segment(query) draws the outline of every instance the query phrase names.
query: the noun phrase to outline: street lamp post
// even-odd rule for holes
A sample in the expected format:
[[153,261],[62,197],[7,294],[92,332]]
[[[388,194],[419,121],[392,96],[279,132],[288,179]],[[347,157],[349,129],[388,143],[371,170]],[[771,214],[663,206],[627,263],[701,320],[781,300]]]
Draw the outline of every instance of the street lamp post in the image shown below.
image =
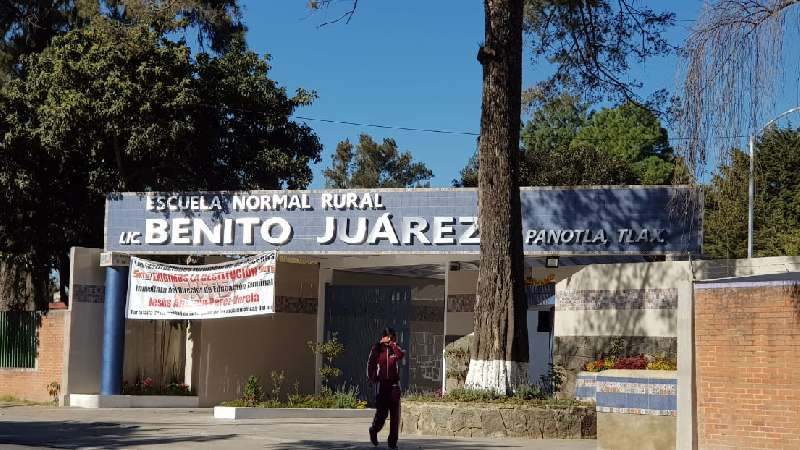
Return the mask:
[[[749,172],[748,195],[748,233],[747,256],[748,259],[752,258],[753,248],[754,201],[754,178],[755,134],[750,134],[749,139],[749,149],[750,163]],[[760,128],[756,130],[758,134],[785,116],[795,112],[800,112],[800,105],[783,112],[768,122]]]

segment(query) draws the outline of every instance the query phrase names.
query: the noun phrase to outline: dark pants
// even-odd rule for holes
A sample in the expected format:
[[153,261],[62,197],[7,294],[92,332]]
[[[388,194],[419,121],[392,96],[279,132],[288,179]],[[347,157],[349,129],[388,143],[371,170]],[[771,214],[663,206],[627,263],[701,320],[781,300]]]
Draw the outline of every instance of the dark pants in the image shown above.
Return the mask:
[[379,383],[378,392],[376,398],[376,410],[371,429],[376,433],[380,432],[383,427],[388,414],[390,418],[390,430],[388,438],[388,443],[390,447],[396,446],[398,439],[398,434],[400,418],[400,401],[401,393],[399,384],[395,383]]

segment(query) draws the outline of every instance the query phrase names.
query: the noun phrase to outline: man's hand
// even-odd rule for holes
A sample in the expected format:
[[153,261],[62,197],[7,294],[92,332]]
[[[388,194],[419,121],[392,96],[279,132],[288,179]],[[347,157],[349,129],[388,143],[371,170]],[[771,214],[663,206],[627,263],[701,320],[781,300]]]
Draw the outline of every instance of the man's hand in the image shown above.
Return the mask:
[[383,336],[380,340],[380,343],[386,345],[390,343],[391,341],[391,337],[387,336]]

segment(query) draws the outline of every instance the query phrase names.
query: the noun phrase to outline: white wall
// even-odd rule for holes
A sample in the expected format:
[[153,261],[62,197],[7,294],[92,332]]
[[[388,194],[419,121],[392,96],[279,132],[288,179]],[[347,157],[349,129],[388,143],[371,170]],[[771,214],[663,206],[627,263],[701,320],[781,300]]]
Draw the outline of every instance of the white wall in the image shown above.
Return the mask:
[[[447,293],[448,299],[452,296],[461,296],[465,295],[474,297],[477,286],[478,271],[466,270],[461,270],[457,271],[449,271],[447,283]],[[451,311],[454,308],[450,305],[447,312],[446,327],[445,334],[449,336],[463,336],[473,332],[473,318],[474,316],[472,311],[463,312]]]
[[[292,391],[294,382],[298,382],[300,393],[312,393],[315,386],[315,358],[307,346],[307,341],[316,341],[316,314],[275,313],[266,315],[192,321],[190,334],[191,346],[192,385],[196,387],[202,406],[213,406],[222,401],[239,398],[248,377],[253,374],[259,377],[266,391],[271,390],[270,371],[284,372],[285,380],[283,387],[284,393]],[[298,264],[286,263],[279,260],[276,270],[276,296],[312,298],[317,297],[318,268],[316,264]]]
[[[590,310],[563,310],[557,306],[554,330],[555,336],[621,336],[677,337],[677,309],[629,309],[617,308]],[[677,289],[691,283],[687,262],[659,262],[655,263],[640,263],[597,265],[589,266],[567,277],[556,285],[557,298],[569,291],[617,291],[621,296],[623,291],[633,291],[667,289]]]
[[99,267],[101,249],[73,247],[70,256],[71,264],[69,292],[69,307],[70,313],[65,334],[65,358],[62,379],[62,394],[79,393],[98,393],[100,384],[100,370],[102,350],[103,315],[103,302],[97,302],[97,293],[101,301],[105,280],[105,269]]
[[[554,332],[556,337],[587,336],[620,336],[677,337],[678,387],[677,449],[691,449],[693,445],[694,410],[693,285],[692,263],[685,261],[669,262],[614,264],[589,266],[559,282],[556,287],[557,301]],[[559,309],[558,302],[566,291],[615,291],[614,295],[625,296],[624,291],[658,290],[674,288],[678,303],[671,309],[629,309],[619,308],[600,310],[586,310],[572,311]]]

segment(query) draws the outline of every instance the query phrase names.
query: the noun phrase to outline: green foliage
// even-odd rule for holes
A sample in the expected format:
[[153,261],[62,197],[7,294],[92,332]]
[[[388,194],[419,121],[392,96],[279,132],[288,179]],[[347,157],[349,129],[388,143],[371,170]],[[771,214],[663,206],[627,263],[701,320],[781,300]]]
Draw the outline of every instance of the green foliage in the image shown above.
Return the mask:
[[514,398],[524,401],[535,400],[544,400],[549,396],[544,392],[537,386],[519,386],[514,390],[513,395]]
[[285,377],[284,372],[271,371],[270,376],[272,384],[272,389],[270,393],[270,399],[279,400],[281,395],[282,387]]
[[594,114],[580,129],[570,145],[585,143],[597,147],[603,154],[615,157],[629,164],[636,179],[642,184],[668,184],[671,180],[674,169],[672,158],[672,150],[669,145],[666,129],[662,127],[657,117],[650,111],[640,106],[627,102],[615,108],[604,108]]
[[353,144],[348,140],[343,141],[338,144],[330,167],[324,171],[327,186],[331,188],[380,188],[428,187],[433,174],[422,162],[414,162],[410,152],[400,152],[394,139],[385,138],[380,145],[367,134],[361,134],[354,153]]
[[677,370],[677,363],[675,360],[662,358],[657,358],[647,363],[647,369],[650,370],[673,370],[671,371]]
[[747,254],[747,232],[748,198],[747,190],[749,175],[749,156],[739,150],[731,150],[727,163],[720,166],[704,190],[704,205],[705,213],[703,227],[703,241],[704,253],[711,257],[724,258],[744,258]]
[[800,128],[773,128],[766,131],[756,143],[756,186],[754,250],[758,256],[790,256],[800,254]]
[[540,151],[546,154],[557,150],[569,148],[579,131],[589,120],[589,105],[578,97],[565,92],[547,101],[543,102],[541,106],[533,111],[529,120],[526,124],[522,133],[523,144],[526,149]]
[[569,147],[561,147],[551,152],[532,148],[525,151],[523,163],[520,173],[521,177],[521,184],[532,186],[564,186],[622,184],[638,184],[629,162],[623,160],[615,155],[606,154],[596,146],[584,143],[578,143]]
[[261,402],[252,403],[243,398],[238,400],[222,402],[220,406],[241,407],[284,408],[338,408],[361,409],[366,408],[366,402],[358,399],[358,387],[346,387],[341,390],[334,392],[327,390],[317,395],[303,395],[298,393],[296,388],[294,393],[289,395],[286,401],[282,401],[274,398]]
[[90,25],[57,37],[45,51],[22,60],[26,76],[6,83],[0,89],[0,176],[0,206],[5,214],[0,233],[0,253],[25,256],[28,265],[46,274],[52,267],[64,267],[70,246],[102,247],[104,199],[107,192],[134,191],[246,190],[306,187],[311,179],[310,163],[318,161],[321,145],[309,127],[290,121],[294,109],[309,104],[314,94],[301,90],[291,97],[268,76],[269,60],[247,50],[241,41],[233,43],[225,54],[216,56],[201,53],[192,59],[190,48],[182,41],[174,42],[144,26],[120,26],[116,21],[97,19]]
[[[620,185],[625,184],[669,184],[675,181],[688,182],[684,165],[676,160],[669,145],[666,131],[652,112],[632,103],[625,103],[614,108],[605,108],[590,114],[588,105],[578,96],[562,93],[545,100],[532,113],[521,134],[522,145],[521,164],[519,170],[520,186],[533,186]],[[477,186],[478,159],[475,154],[461,172],[461,179],[453,182],[455,186],[472,187]]]
[[527,406],[565,407],[584,406],[588,404],[571,399],[557,399],[549,397],[541,392],[539,388],[534,386],[520,386],[515,390],[515,394],[508,396],[499,394],[495,391],[489,390],[458,388],[449,390],[444,396],[439,392],[409,392],[404,395],[404,401],[422,402],[480,403],[503,404]]
[[444,397],[445,397],[452,401],[463,402],[487,402],[501,399],[506,396],[500,394],[494,390],[474,389],[462,388],[455,388],[457,389],[452,389],[447,392]]
[[319,371],[322,383],[323,390],[328,390],[330,381],[341,376],[342,372],[341,370],[333,366],[334,360],[339,357],[344,350],[343,345],[336,336],[327,341],[320,342],[308,341],[307,345],[311,352],[322,357],[324,361],[322,366]]
[[550,364],[548,370],[545,374],[540,375],[540,378],[538,388],[542,395],[549,396],[555,395],[560,389],[566,377],[566,371],[562,366]]
[[140,373],[136,378],[133,384],[129,384],[127,381],[123,381],[122,390],[122,394],[127,395],[162,395],[185,396],[191,396],[196,395],[195,391],[183,382],[173,381],[163,385],[157,385],[151,377],[143,377]]
[[466,166],[460,170],[460,178],[451,180],[454,187],[478,187],[478,155],[477,150],[469,159]]
[[245,406],[253,407],[260,403],[263,399],[263,390],[259,378],[256,376],[252,375],[248,377],[241,400]]
[[243,37],[244,29],[237,0],[171,0],[167,2],[157,2],[149,0],[5,0],[0,8],[0,85],[4,76],[14,74],[23,75],[20,64],[23,56],[40,52],[50,45],[53,38],[88,25],[94,20],[103,19],[126,25],[142,25],[162,34],[184,35],[191,34],[196,36],[202,49],[207,42],[214,51],[225,53],[233,40]]
[[626,343],[625,337],[620,336],[616,336],[612,338],[609,348],[608,356],[615,358],[623,357],[625,353]]
[[[773,128],[766,131],[756,143],[756,160],[754,218],[754,255],[759,256],[786,256],[800,254],[800,174],[800,129],[784,128]],[[747,189],[749,177],[749,156],[739,150],[732,150],[727,162],[718,169],[705,191],[704,250],[708,256],[722,258],[741,258],[746,256],[747,230]]]

